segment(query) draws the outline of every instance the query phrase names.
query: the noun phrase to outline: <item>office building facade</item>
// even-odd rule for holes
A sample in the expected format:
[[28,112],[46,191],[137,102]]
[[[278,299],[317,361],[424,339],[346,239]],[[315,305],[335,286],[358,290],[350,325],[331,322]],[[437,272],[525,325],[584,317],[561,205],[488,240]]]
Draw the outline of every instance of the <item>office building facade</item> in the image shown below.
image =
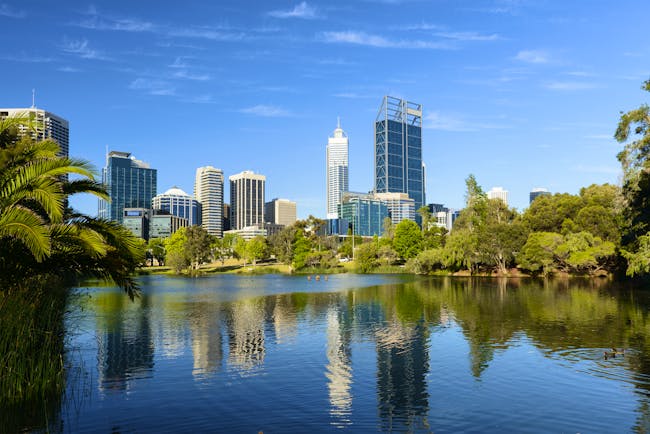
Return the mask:
[[336,128],[332,136],[328,138],[328,142],[326,150],[326,183],[327,190],[326,194],[327,198],[327,219],[334,219],[338,218],[338,207],[341,202],[341,194],[349,190],[348,155],[349,139],[341,127],[339,120]]
[[161,194],[155,196],[152,201],[152,208],[157,211],[162,211],[166,214],[173,215],[182,218],[187,219],[190,226],[196,225],[200,225],[200,212],[201,208],[198,201],[182,190],[176,187],[172,188]]
[[502,200],[505,205],[508,205],[508,191],[503,189],[502,187],[493,187],[489,192],[488,190],[487,197],[490,199],[497,199]]
[[265,203],[265,212],[264,217],[266,223],[272,223],[277,225],[288,226],[296,222],[297,218],[296,208],[296,202],[285,199],[277,199],[277,198]]
[[52,139],[58,143],[60,148],[58,155],[66,157],[69,156],[69,122],[63,118],[50,112],[32,107],[30,108],[0,108],[0,119],[17,116],[26,116],[32,125],[32,130],[25,126],[20,126],[20,134],[29,134],[36,140]]
[[122,225],[132,232],[135,236],[148,241],[149,237],[151,209],[147,208],[125,208],[123,211],[123,216]]
[[200,205],[201,211],[201,225],[208,233],[219,237],[223,237],[224,177],[222,170],[209,166],[204,167],[199,167],[196,171],[194,189],[194,196]]
[[545,188],[533,188],[529,195],[529,204],[533,202],[537,197],[547,195],[551,195],[551,193]]
[[416,216],[415,201],[405,193],[375,193],[373,196],[382,201],[386,204],[391,221],[395,225],[399,224],[402,220],[410,220],[415,221]]
[[422,159],[422,105],[389,96],[385,96],[375,122],[375,129],[374,191],[378,193],[406,193],[414,202],[416,212],[425,203],[424,176],[424,169]]
[[353,234],[367,237],[371,237],[375,235],[381,236],[383,232],[383,222],[385,218],[389,216],[388,212],[388,208],[384,202],[371,194],[345,192],[342,196],[342,203],[339,207],[339,220],[341,235],[347,234],[346,224],[351,229]]
[[149,225],[149,238],[168,238],[179,229],[182,227],[187,227],[189,224],[188,220],[171,214],[158,214],[154,213],[150,218]]
[[256,174],[251,171],[245,171],[229,177],[230,184],[231,230],[236,230],[254,226],[263,227],[264,223],[265,186],[266,178],[264,175]]
[[157,171],[144,162],[136,159],[126,152],[111,151],[106,157],[106,166],[102,171],[102,181],[107,191],[111,201],[99,200],[99,217],[121,223],[123,222],[124,208],[150,208],[154,197],[157,193]]

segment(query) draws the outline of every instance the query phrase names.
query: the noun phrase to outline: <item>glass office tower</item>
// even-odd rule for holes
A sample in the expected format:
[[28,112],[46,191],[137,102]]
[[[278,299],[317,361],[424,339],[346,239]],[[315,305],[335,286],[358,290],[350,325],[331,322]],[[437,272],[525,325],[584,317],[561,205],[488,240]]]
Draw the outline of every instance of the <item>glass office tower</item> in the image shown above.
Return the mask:
[[415,211],[425,204],[424,173],[422,158],[422,106],[405,100],[389,96],[385,96],[375,122],[375,192],[380,193],[394,192],[399,193],[407,193],[415,202]]
[[153,198],[157,192],[157,170],[152,168],[146,163],[132,157],[130,153],[111,151],[107,156],[106,166],[102,171],[102,182],[106,187],[111,201],[99,200],[99,217],[121,223],[123,219],[124,208],[151,208]]

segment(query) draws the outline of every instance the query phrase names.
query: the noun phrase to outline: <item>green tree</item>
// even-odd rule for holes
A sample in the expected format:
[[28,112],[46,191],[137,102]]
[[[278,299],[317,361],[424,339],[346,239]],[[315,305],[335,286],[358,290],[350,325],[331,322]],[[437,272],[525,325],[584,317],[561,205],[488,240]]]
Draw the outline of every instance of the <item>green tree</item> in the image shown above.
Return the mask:
[[245,266],[248,258],[247,255],[247,241],[241,237],[237,237],[234,242],[233,251],[235,256],[239,259],[244,259],[244,264]]
[[410,258],[415,257],[422,249],[423,236],[419,227],[413,220],[403,220],[396,226],[395,235],[393,242],[393,247],[401,258],[407,260]]
[[[367,273],[371,271],[379,265],[379,261],[377,255],[377,247],[376,243],[372,242],[367,242],[360,245],[356,247],[355,258],[355,262],[357,271],[361,273]],[[414,221],[413,223],[417,226]],[[418,231],[419,233],[419,226]]]
[[519,266],[534,273],[541,273],[545,276],[554,270],[556,248],[564,242],[564,238],[560,233],[544,232],[533,232],[528,235],[527,240],[522,249],[520,254],[517,258]]
[[636,252],[629,252],[623,249],[622,254],[628,262],[626,271],[626,275],[631,277],[650,274],[650,234],[639,236],[638,244],[638,248]]
[[530,232],[562,232],[565,220],[570,220],[574,223],[578,213],[585,203],[582,197],[563,193],[552,195],[544,195],[536,198],[525,212],[522,217],[524,223]]
[[385,217],[382,223],[383,232],[382,237],[391,241],[393,240],[395,232],[395,226],[392,222],[392,219],[389,217]]
[[293,260],[292,265],[295,270],[299,270],[305,267],[306,263],[307,257],[311,251],[311,244],[308,238],[306,238],[303,229],[298,228],[295,234],[295,238],[293,244]]
[[440,270],[444,267],[443,262],[444,262],[443,249],[441,248],[435,248],[422,251],[416,257],[409,260],[406,265],[407,270],[417,274],[430,274],[438,270]]
[[187,239],[186,233],[187,229],[186,227],[182,227],[165,240],[166,258],[167,263],[175,273],[179,274],[190,265],[190,261],[185,251],[185,246]]
[[148,243],[147,247],[151,254],[153,258],[157,261],[159,265],[164,265],[166,253],[165,244],[163,238],[151,238]]
[[418,215],[420,215],[422,223],[422,230],[423,234],[428,230],[429,230],[432,223],[433,216],[428,207],[428,206],[425,205],[421,207],[416,211]]
[[185,255],[188,259],[192,270],[195,271],[199,269],[200,265],[210,260],[211,252],[212,237],[205,229],[200,226],[191,226],[186,229],[185,233],[186,239],[184,247]]
[[269,237],[268,240],[270,245],[271,251],[275,256],[279,262],[286,264],[291,264],[294,253],[294,242],[297,230],[294,224],[283,228],[279,231]]
[[[85,161],[58,156],[59,146],[51,140],[34,141],[27,135],[19,137],[20,125],[29,129],[33,125],[28,117],[9,117],[0,123],[0,258],[0,287],[4,289],[24,285],[30,281],[40,281],[52,277],[68,281],[86,276],[93,276],[112,280],[134,297],[138,288],[132,277],[136,267],[143,263],[145,253],[140,242],[120,225],[79,214],[65,208],[64,204],[69,196],[79,193],[89,193],[104,199],[108,197],[103,186],[95,181],[92,166]],[[67,174],[78,174],[81,178],[74,181],[67,181]]]
[[246,249],[246,255],[248,259],[252,262],[255,267],[257,261],[267,259],[269,254],[269,249],[267,241],[265,237],[258,235],[253,238],[247,242]]
[[[624,202],[623,211],[623,245],[630,251],[635,251],[639,246],[640,237],[650,232],[650,108],[646,103],[626,113],[622,113],[615,135],[616,140],[620,143],[625,143],[624,147],[617,157],[621,164],[623,171],[622,194]],[[650,79],[643,84],[642,89],[650,92]]]

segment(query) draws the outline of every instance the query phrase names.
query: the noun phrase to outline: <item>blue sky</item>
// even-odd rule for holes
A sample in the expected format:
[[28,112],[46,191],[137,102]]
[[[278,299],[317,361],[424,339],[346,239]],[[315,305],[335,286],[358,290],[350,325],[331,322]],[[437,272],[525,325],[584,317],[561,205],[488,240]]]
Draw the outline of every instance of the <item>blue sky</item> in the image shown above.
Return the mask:
[[[650,77],[650,47],[647,43],[648,0],[612,1],[457,0],[203,1],[166,2],[148,1],[51,2],[47,1],[0,2],[0,35],[4,41],[0,56],[0,107],[29,107],[36,88],[36,105],[70,120],[70,153],[103,167],[106,148],[130,152],[158,169],[159,193],[175,185],[191,194],[195,169],[208,164],[223,169],[227,177],[246,169],[267,175],[267,199],[282,197],[297,201],[299,217],[325,216],[325,146],[338,117],[350,138],[350,189],[365,192],[373,187],[373,123],[383,95],[399,96],[424,106],[423,155],[428,170],[427,201],[459,208],[464,203],[465,178],[472,172],[485,190],[498,185],[510,191],[510,204],[521,210],[528,206],[528,191],[537,186],[556,192],[577,193],[583,185],[619,181],[620,167],[615,157],[621,146],[612,139],[620,113],[649,100],[639,86]],[[80,210],[95,216],[97,209],[95,198],[81,197],[71,203]]]

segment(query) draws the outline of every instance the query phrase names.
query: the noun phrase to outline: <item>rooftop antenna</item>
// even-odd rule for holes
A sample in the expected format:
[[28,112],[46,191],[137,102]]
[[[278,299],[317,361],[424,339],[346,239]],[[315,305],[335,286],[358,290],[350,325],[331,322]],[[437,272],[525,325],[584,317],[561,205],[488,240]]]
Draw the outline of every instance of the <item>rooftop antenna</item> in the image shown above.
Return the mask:
[[340,123],[340,116],[337,116],[337,129],[340,129],[341,128]]
[[31,108],[35,108],[35,90],[33,87],[32,92],[32,104]]

